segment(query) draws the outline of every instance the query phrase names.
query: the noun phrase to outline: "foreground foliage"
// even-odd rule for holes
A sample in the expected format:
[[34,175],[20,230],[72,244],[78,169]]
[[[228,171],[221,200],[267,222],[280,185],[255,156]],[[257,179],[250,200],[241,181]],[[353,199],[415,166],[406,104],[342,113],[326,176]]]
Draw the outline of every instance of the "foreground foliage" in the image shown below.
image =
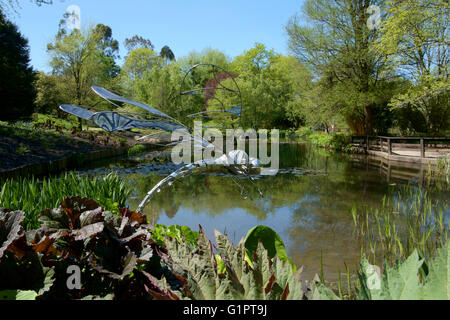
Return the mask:
[[[244,240],[235,248],[224,235],[216,233],[218,256],[214,255],[212,246],[202,229],[197,234],[184,229],[178,236],[167,235],[170,229],[156,231],[152,225],[147,224],[144,216],[126,209],[119,209],[121,217],[105,210],[94,201],[86,198],[72,197],[64,200],[58,208],[44,210],[38,220],[43,224],[39,229],[25,232],[21,224],[25,217],[24,212],[1,209],[0,214],[0,299],[95,299],[99,298],[114,299],[230,299],[235,298],[258,299],[300,299],[303,295],[300,279],[301,270],[294,274],[292,265],[277,258],[271,259],[260,241],[256,251],[251,252],[251,263],[247,262]],[[80,269],[80,288],[68,289],[70,281],[68,270],[75,265]],[[197,236],[195,249],[184,239],[184,235]],[[161,245],[151,238],[157,232],[165,238]]]
[[[404,263],[398,263],[391,267],[385,264],[385,270],[381,276],[377,271],[378,267],[372,265],[364,258],[361,264],[362,271],[359,275],[362,286],[358,293],[358,298],[362,300],[450,300],[450,245],[447,243],[446,247],[437,250],[436,256],[427,263],[423,258],[421,260],[416,250]],[[421,275],[425,280],[420,280]]]
[[[225,299],[290,300],[308,299],[317,300],[340,299],[316,277],[312,282],[301,280],[302,269],[297,270],[287,256],[283,242],[273,230],[263,226],[254,227],[235,247],[226,236],[215,230],[215,246],[210,242],[202,228],[196,233],[186,227],[175,226],[171,227],[153,226],[147,223],[145,216],[126,209],[118,208],[120,216],[102,208],[95,201],[85,198],[73,197],[63,200],[58,208],[44,210],[38,220],[43,224],[40,228],[26,232],[21,225],[26,215],[21,211],[0,210],[0,300],[69,299],[149,300],[153,299],[172,300],[186,299],[199,300]],[[448,243],[444,248],[437,250],[435,257],[426,262],[415,252],[404,262],[398,262],[392,267],[385,262],[383,273],[364,258],[361,263],[357,299],[449,299],[450,247]]]

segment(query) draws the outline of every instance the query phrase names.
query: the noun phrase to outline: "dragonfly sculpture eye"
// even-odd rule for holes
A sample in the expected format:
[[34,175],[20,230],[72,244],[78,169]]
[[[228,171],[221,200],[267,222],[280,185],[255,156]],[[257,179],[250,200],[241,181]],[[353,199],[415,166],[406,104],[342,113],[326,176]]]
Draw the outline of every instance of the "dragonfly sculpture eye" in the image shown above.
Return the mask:
[[[203,96],[204,102],[203,111],[188,115],[185,118],[205,118],[214,124],[209,128],[218,128],[216,118],[220,117],[228,126],[233,128],[240,123],[243,108],[240,90],[233,75],[222,68],[212,64],[198,64],[187,70],[180,87],[180,97]],[[172,133],[178,130],[184,130],[192,134],[192,129],[174,118],[155,108],[142,103],[125,98],[102,87],[93,86],[92,90],[103,99],[118,107],[122,104],[127,104],[135,106],[141,109],[143,113],[132,113],[119,109],[112,111],[93,111],[79,106],[68,104],[61,105],[60,109],[79,118],[92,122],[100,128],[108,132],[117,134],[135,129],[155,129],[159,131],[150,135],[143,135],[137,140],[144,140],[149,137],[162,132]],[[139,206],[138,211],[142,212],[151,195],[165,184],[171,182],[179,176],[185,176],[193,172],[198,168],[209,166],[226,166],[228,171],[236,175],[245,175],[253,182],[253,178],[248,175],[250,168],[259,166],[259,159],[249,158],[245,152],[240,150],[235,150],[216,159],[201,160],[184,166],[159,182],[147,195]],[[197,148],[212,148],[224,155],[224,152],[201,136],[190,135],[192,141]],[[175,145],[182,142],[176,141],[166,146]],[[231,106],[226,104],[231,102]]]

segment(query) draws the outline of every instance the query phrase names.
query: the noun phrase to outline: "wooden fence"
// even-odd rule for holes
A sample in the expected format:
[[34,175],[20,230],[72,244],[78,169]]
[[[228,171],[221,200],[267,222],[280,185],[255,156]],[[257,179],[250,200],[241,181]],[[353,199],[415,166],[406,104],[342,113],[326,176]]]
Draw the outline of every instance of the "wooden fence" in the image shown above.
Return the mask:
[[[419,149],[420,151],[420,158],[426,158],[426,150],[427,146],[432,145],[436,148],[439,147],[445,147],[450,149],[450,138],[442,137],[398,137],[376,136],[351,136],[351,144],[356,144],[362,147],[367,151],[372,150],[380,151],[388,154],[389,155],[393,155],[393,150],[392,152],[394,142],[404,142],[400,145],[403,147]],[[411,143],[413,142],[420,142],[418,143]]]

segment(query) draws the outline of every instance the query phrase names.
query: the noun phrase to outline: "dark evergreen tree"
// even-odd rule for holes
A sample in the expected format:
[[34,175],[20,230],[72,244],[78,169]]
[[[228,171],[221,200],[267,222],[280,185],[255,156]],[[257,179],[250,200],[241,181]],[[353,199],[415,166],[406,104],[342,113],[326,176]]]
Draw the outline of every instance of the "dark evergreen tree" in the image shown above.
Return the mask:
[[160,56],[165,59],[165,60],[170,62],[175,60],[175,56],[173,52],[170,48],[170,47],[166,45],[166,46],[163,47],[160,52]]
[[35,80],[35,73],[30,65],[28,40],[23,37],[15,24],[7,20],[3,13],[0,10],[0,120],[6,121],[30,119],[34,107],[34,102],[36,95],[35,89],[33,84]]

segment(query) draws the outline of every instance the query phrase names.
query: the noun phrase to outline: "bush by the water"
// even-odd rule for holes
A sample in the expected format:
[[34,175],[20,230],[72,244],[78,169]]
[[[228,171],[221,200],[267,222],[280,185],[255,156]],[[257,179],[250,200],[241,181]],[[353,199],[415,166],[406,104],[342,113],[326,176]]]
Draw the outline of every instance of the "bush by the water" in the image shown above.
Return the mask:
[[128,155],[131,156],[139,154],[145,151],[146,150],[146,146],[144,145],[135,145],[128,149]]
[[315,131],[308,128],[300,128],[295,134],[302,139],[303,139],[318,147],[325,148],[337,151],[349,152],[351,148],[350,140],[350,136],[346,134],[342,133],[328,133],[320,131]]

